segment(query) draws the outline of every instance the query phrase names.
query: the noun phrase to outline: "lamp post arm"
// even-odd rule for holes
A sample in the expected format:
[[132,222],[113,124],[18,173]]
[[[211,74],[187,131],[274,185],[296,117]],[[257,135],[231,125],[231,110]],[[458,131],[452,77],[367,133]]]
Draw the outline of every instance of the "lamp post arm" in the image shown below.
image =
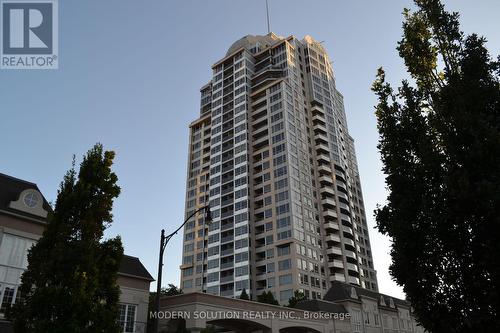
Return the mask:
[[175,231],[170,234],[166,236],[164,236],[163,249],[164,250],[170,239],[179,232],[190,219],[198,213],[202,211],[202,210],[206,210],[210,207],[207,205],[196,210],[186,218],[186,219]]

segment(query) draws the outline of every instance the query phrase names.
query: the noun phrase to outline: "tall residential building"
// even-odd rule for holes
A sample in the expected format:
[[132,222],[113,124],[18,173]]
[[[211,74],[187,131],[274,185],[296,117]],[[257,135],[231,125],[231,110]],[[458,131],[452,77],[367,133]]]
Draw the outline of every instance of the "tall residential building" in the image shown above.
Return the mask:
[[309,299],[322,298],[333,281],[340,281],[377,291],[377,281],[373,263],[353,140],[348,133],[342,95],[337,91],[330,61],[323,46],[308,35],[301,41],[293,36],[284,38],[271,33],[264,36],[245,36],[233,44],[222,59],[214,64],[212,78],[201,90],[200,117],[190,124],[190,140],[186,203],[186,216],[209,203],[214,223],[205,224],[202,213],[187,223],[184,230],[183,261],[181,267],[181,288],[186,292],[202,290],[212,294],[237,297],[244,288],[254,298],[265,290],[271,290],[279,302],[286,304],[294,290],[302,290]]

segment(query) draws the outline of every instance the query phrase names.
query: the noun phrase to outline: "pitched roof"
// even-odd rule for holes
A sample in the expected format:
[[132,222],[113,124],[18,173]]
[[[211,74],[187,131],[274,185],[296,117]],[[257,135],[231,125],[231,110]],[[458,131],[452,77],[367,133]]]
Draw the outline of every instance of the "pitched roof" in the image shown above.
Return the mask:
[[[31,189],[41,192],[36,184],[4,174],[0,173],[0,210],[13,213],[34,219],[45,223],[46,219],[40,216],[34,215],[27,212],[22,211],[14,209],[9,206],[12,201],[18,200],[20,194],[27,189]],[[52,210],[50,206],[45,198],[42,193],[43,203],[42,208],[49,212]]]
[[[331,287],[325,295],[323,299],[330,302],[336,302],[348,300],[354,300],[359,301],[361,296],[369,297],[377,301],[378,305],[386,308],[390,308],[390,300],[392,299],[396,307],[399,305],[408,308],[412,307],[411,306],[410,302],[366,289],[362,288],[358,286],[352,285],[338,281],[333,281]],[[352,293],[352,288],[354,288],[356,293],[354,296]],[[383,299],[385,304],[380,301]]]
[[343,305],[321,300],[315,299],[317,300],[305,300],[301,301],[296,304],[295,308],[308,311],[318,311],[332,313],[348,313],[348,312]]
[[154,281],[153,277],[152,277],[144,266],[137,257],[127,256],[129,255],[124,255],[122,259],[118,273],[120,275],[132,277],[141,279],[149,281]]

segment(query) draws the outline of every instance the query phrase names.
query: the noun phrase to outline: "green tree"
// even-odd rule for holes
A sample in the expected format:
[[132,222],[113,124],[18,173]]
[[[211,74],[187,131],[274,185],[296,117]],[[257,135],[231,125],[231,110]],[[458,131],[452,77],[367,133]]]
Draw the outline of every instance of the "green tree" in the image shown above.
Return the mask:
[[464,36],[459,29],[459,14],[446,12],[439,0],[416,0],[417,11],[404,11],[403,37],[397,48],[414,83],[404,81],[396,93],[385,80],[385,74],[381,68],[373,88],[379,99],[376,111],[380,136],[379,144],[389,195],[386,204],[375,211],[378,230],[392,238],[390,275],[402,286],[421,324],[430,332],[500,332],[500,320],[498,313],[500,306],[500,240],[500,105],[499,62],[491,59],[485,47],[485,40],[476,35]]
[[28,267],[22,278],[20,290],[22,296],[9,313],[9,318],[13,321],[16,332],[53,333],[82,332],[121,332],[118,322],[118,303],[120,290],[116,282],[117,274],[123,254],[123,248],[119,237],[103,240],[103,232],[112,222],[112,212],[113,201],[120,193],[116,175],[111,170],[115,153],[111,151],[103,151],[102,145],[96,144],[83,158],[78,175],[73,167],[65,176],[60,186],[54,210],[48,217],[48,223],[42,237],[30,250],[28,256]]
[[294,295],[290,298],[288,303],[288,307],[293,308],[297,305],[297,303],[303,300],[306,300],[305,294],[302,291],[296,290],[294,291]]
[[243,289],[241,295],[240,293],[240,297],[239,298],[243,300],[248,300],[250,299],[245,289]]
[[183,293],[182,290],[173,284],[168,284],[168,287],[166,288],[162,288],[162,296],[172,296],[179,295]]
[[270,291],[264,291],[263,293],[257,296],[257,301],[261,303],[264,303],[274,305],[279,305],[279,302],[275,299],[274,294]]

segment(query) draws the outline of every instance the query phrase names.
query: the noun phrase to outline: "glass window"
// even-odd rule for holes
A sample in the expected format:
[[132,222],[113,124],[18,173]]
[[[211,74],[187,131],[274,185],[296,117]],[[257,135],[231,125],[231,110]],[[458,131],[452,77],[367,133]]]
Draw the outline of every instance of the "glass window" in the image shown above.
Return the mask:
[[135,332],[135,321],[136,305],[128,304],[120,304],[119,315],[119,324],[123,331],[124,332]]
[[13,303],[15,291],[15,288],[13,287],[5,287],[3,292],[3,296],[0,309],[0,313],[4,313],[8,306],[12,305]]
[[286,290],[280,291],[280,301],[285,302],[283,301],[288,301],[293,295],[293,290],[291,289]]
[[285,274],[287,275],[283,275],[279,276],[279,284],[280,286],[285,285],[291,284],[292,282],[292,275],[290,274]]

